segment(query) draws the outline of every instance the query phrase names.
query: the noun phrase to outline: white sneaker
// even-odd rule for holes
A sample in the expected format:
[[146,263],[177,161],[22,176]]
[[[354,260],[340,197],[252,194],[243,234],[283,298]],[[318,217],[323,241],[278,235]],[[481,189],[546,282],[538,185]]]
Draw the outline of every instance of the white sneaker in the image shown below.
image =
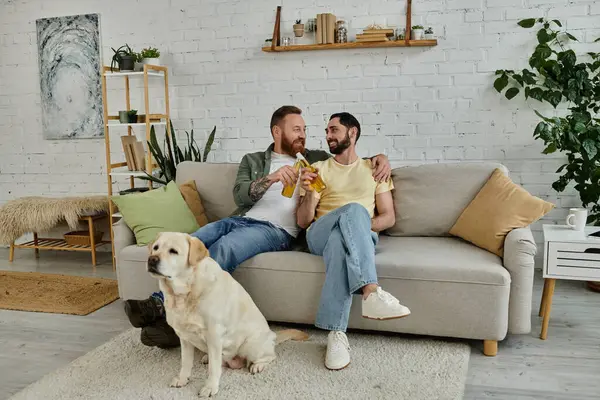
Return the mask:
[[371,293],[367,298],[362,300],[362,316],[365,318],[380,320],[394,319],[404,317],[410,315],[410,310],[405,306],[401,305],[397,299],[389,293],[385,291],[378,286],[376,291]]
[[349,346],[348,340],[344,332],[338,331],[331,331],[328,336],[328,341],[325,362],[326,369],[335,370],[339,370],[344,368],[349,365],[350,361]]

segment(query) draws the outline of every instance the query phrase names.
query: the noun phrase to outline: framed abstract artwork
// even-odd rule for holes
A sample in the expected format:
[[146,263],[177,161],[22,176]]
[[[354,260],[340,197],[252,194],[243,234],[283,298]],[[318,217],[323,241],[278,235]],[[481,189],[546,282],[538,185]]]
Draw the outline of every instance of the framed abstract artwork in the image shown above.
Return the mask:
[[103,121],[103,110],[100,72],[101,68],[101,51],[98,14],[79,15],[40,19],[36,20],[36,25],[40,79],[43,133],[45,139],[65,139],[100,138],[104,136]]

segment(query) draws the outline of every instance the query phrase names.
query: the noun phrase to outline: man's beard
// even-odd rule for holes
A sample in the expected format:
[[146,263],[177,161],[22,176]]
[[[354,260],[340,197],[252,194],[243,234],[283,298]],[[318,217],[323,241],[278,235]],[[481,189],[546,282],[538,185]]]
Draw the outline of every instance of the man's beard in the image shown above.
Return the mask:
[[292,142],[290,142],[284,138],[282,142],[282,148],[283,152],[291,156],[295,157],[297,153],[299,153],[303,154],[305,149],[305,140],[300,138],[295,140]]
[[[336,139],[332,139],[332,140],[328,142],[329,148],[331,153],[337,155],[342,153],[347,149],[350,147],[351,143],[350,137],[348,132],[346,132],[346,135],[344,139],[340,142],[339,143]],[[332,143],[336,143],[335,147],[332,147]]]

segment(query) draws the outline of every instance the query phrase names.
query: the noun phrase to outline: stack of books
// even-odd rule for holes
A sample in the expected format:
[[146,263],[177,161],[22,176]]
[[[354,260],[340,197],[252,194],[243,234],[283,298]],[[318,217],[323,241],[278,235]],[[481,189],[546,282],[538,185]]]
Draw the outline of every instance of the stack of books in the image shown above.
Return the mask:
[[121,139],[125,155],[127,166],[130,171],[141,171],[145,170],[145,152],[144,147],[142,142],[137,140],[135,136],[131,135],[123,135]]
[[375,42],[388,41],[389,37],[393,37],[394,33],[394,29],[364,29],[362,34],[356,34],[356,42]]
[[336,16],[330,13],[326,13],[322,14],[317,14],[316,33],[316,40],[317,44],[331,44],[335,43],[336,20]]

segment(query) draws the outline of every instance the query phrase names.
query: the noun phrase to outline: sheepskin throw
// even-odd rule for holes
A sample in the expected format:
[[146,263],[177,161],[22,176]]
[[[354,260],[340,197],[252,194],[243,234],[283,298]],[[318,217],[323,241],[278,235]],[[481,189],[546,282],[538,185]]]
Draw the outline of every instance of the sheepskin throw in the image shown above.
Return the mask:
[[47,232],[62,222],[66,222],[72,231],[77,229],[80,216],[90,215],[109,211],[108,196],[67,197],[61,198],[40,197],[34,196],[13,200],[0,207],[0,244],[9,245],[21,236],[27,233]]

